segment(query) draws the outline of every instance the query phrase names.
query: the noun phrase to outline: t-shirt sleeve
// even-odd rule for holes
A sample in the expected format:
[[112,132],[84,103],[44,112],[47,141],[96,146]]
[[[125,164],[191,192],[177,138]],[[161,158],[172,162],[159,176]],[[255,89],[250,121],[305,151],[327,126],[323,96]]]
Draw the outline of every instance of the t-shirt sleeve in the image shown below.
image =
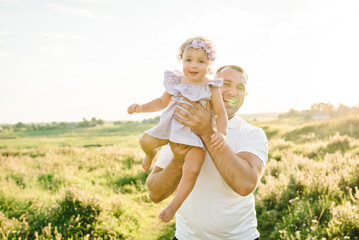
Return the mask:
[[268,157],[268,142],[266,136],[264,132],[261,128],[255,127],[251,127],[245,134],[245,136],[238,146],[236,153],[243,152],[249,152],[254,154],[258,157],[263,161],[264,165],[267,163]]
[[163,169],[166,168],[173,158],[173,154],[171,148],[169,144],[167,144],[161,148],[160,154],[155,164],[155,166],[157,166]]

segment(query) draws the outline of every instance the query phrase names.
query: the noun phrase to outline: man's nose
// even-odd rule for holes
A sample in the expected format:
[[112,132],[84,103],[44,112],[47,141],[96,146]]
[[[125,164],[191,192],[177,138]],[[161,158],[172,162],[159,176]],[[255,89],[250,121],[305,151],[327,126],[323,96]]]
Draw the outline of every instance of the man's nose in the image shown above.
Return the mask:
[[229,86],[228,91],[231,95],[237,95],[237,93],[236,88],[232,87],[230,87]]

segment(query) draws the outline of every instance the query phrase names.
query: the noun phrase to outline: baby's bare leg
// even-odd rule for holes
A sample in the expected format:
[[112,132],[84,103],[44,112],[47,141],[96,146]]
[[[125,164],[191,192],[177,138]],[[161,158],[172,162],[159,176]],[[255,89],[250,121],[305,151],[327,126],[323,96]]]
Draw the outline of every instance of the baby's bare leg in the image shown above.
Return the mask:
[[145,153],[146,154],[142,162],[142,166],[145,172],[147,172],[151,165],[152,161],[156,155],[157,151],[159,150],[155,149],[161,146],[166,145],[169,141],[165,139],[159,139],[151,136],[146,133],[144,133],[141,137],[139,142],[142,149]]
[[188,196],[192,190],[195,184],[201,168],[205,158],[205,151],[201,148],[197,147],[193,147],[186,155],[185,160],[182,171],[183,171],[181,179],[178,186],[177,191],[171,203],[161,212],[159,216],[163,221],[168,222],[172,219],[176,212]]

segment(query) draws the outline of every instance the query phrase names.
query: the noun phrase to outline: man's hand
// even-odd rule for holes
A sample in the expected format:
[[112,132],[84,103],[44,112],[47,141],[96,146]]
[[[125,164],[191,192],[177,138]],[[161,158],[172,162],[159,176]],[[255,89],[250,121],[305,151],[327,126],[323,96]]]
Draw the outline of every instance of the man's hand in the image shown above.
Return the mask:
[[174,155],[174,160],[180,161],[183,164],[185,157],[188,152],[192,147],[192,146],[182,144],[173,142],[170,142],[171,149]]
[[225,137],[226,136],[222,133],[217,132],[215,133],[211,136],[211,142],[210,140],[211,147],[212,147],[216,150],[222,151],[224,148],[226,144]]
[[189,102],[194,106],[191,106],[188,104],[178,102],[177,105],[188,111],[187,112],[178,107],[174,108],[176,113],[174,117],[179,122],[186,126],[190,127],[192,131],[196,134],[200,136],[208,135],[211,136],[214,131],[212,123],[212,113],[209,101],[207,100],[206,108],[204,109],[200,103],[191,101],[185,98]]
[[138,113],[142,112],[142,106],[138,104],[133,104],[129,106],[127,112],[128,110],[128,114]]

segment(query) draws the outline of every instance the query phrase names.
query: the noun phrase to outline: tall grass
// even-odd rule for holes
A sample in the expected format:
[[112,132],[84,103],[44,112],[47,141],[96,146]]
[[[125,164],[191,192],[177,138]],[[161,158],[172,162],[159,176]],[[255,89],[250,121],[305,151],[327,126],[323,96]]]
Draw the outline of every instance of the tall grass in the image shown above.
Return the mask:
[[270,158],[260,184],[255,193],[258,222],[261,235],[264,239],[359,239],[359,226],[358,222],[359,216],[358,198],[359,172],[359,144],[356,134],[359,130],[359,125],[352,125],[351,132],[347,131],[348,123],[359,122],[359,118],[349,118],[335,120],[329,120],[306,124],[274,137],[269,142],[269,154]]
[[[154,205],[148,198],[145,183],[148,174],[142,172],[140,164],[143,154],[137,144],[141,128],[123,130],[112,126],[106,127],[82,129],[81,132],[43,133],[45,134],[18,133],[0,133],[0,239],[167,239],[171,239],[174,233],[174,221],[165,224],[158,219],[158,213],[170,200]],[[359,233],[359,139],[359,117],[348,117],[347,118],[312,122],[292,122],[287,119],[269,122],[255,122],[265,130],[269,139],[269,160],[260,183],[255,193],[258,227],[262,239],[358,239]]]
[[[157,216],[166,203],[154,204],[149,201],[145,184],[145,180],[148,174],[143,173],[140,166],[142,155],[138,147],[135,148],[131,145],[137,145],[138,137],[129,137],[127,139],[106,147],[74,147],[49,146],[17,149],[19,148],[8,148],[0,150],[0,239],[94,239],[159,239],[165,233],[173,235],[173,227],[168,231],[168,225],[161,222]],[[150,231],[151,235],[147,236]]]

